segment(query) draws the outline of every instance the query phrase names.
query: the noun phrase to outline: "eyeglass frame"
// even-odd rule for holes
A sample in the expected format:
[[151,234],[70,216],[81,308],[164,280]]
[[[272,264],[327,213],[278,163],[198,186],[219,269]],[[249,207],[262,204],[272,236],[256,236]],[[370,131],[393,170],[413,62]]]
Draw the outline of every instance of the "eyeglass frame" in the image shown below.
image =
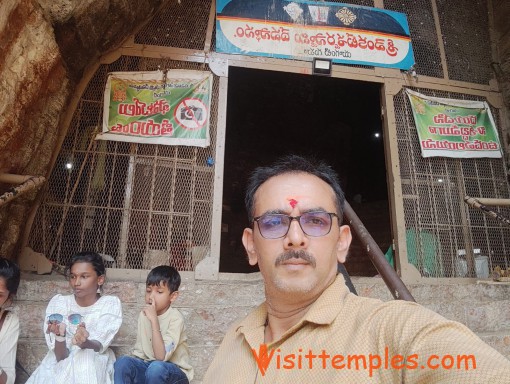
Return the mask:
[[[333,216],[337,217],[340,226],[340,217],[337,213],[324,211],[320,211],[314,211],[306,212],[301,215],[297,216],[292,216],[282,213],[271,213],[267,212],[259,216],[253,218],[253,222],[256,222],[259,229],[260,235],[265,239],[269,239],[271,240],[284,238],[289,232],[292,221],[296,220],[303,233],[307,236],[314,237],[320,237],[325,236],[329,234],[333,225]],[[267,215],[275,215],[288,217],[290,219],[287,230],[282,236],[271,238],[266,237],[263,235],[258,222],[262,217]],[[327,232],[324,234],[316,236],[308,234],[303,228],[300,220],[303,215],[313,214],[314,213],[319,213],[328,214],[330,218],[330,226]]]

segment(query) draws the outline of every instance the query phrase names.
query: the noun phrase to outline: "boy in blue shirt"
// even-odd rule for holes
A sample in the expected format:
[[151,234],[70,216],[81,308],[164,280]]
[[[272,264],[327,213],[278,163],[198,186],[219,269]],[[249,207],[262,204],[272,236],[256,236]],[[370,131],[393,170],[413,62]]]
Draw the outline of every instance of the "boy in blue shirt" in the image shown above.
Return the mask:
[[153,268],[147,276],[145,299],[146,305],[139,315],[137,337],[132,356],[122,356],[114,363],[114,384],[149,383],[161,383],[182,384],[189,383],[193,377],[193,369],[190,363],[189,353],[183,315],[170,305],[178,298],[178,291],[181,281],[179,273],[172,267],[164,265]]

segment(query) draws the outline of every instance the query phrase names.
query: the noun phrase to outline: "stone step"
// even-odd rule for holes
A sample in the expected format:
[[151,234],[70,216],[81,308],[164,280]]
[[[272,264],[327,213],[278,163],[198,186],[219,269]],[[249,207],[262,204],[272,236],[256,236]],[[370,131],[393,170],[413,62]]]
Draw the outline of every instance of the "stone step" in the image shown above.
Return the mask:
[[492,347],[497,350],[509,359],[510,359],[510,328],[505,332],[487,332],[477,333],[478,336],[485,342]]
[[[37,367],[48,351],[44,339],[40,338],[27,339],[19,339],[18,346],[18,361],[28,373],[32,373]],[[190,346],[190,351],[192,363],[195,371],[195,378],[190,384],[200,384],[205,371],[211,362],[218,345],[196,345]],[[114,343],[111,348],[117,357],[131,353],[133,345],[121,345]],[[17,370],[16,384],[23,384],[28,378],[26,374],[21,370]]]
[[[200,383],[211,360],[226,331],[233,322],[245,316],[255,307],[264,300],[264,288],[260,274],[220,274],[220,281],[198,281],[193,278],[193,274],[183,272],[180,294],[174,306],[185,316],[192,361],[196,374],[193,384]],[[466,284],[446,281],[442,283],[415,284],[408,287],[418,303],[433,310],[450,319],[458,321],[468,326],[486,342],[510,358],[510,286],[485,284]],[[18,313],[22,324],[18,352],[18,359],[28,372],[32,372],[47,352],[43,336],[43,324],[47,303],[56,293],[69,294],[68,283],[60,276],[31,276],[23,276],[17,299]],[[117,355],[129,354],[136,338],[137,317],[144,304],[145,276],[136,279],[129,275],[134,281],[109,280],[105,287],[105,293],[117,295],[123,304],[123,324],[115,339],[112,347]],[[354,277],[353,281],[360,296],[372,297],[387,301],[393,299],[381,278],[370,278]],[[19,383],[23,383],[25,379],[20,375]]]

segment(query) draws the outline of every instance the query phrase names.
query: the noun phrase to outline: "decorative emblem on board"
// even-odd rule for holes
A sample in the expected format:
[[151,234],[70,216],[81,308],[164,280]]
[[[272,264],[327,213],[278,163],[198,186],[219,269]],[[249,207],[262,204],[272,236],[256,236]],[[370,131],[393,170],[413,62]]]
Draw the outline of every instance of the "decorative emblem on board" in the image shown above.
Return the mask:
[[345,7],[343,7],[335,14],[340,21],[345,25],[349,25],[353,23],[356,19],[356,15],[351,11]]

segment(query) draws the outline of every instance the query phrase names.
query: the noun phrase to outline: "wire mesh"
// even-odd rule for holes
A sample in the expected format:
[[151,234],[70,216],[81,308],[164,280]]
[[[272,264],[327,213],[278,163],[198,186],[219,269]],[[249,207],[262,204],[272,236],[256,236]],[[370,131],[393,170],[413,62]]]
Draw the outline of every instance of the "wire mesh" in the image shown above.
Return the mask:
[[211,0],[180,0],[168,2],[164,9],[160,10],[135,36],[135,43],[158,46],[204,50],[205,40],[211,4]]
[[215,147],[219,82],[214,77],[210,122],[211,146],[206,148],[141,144],[110,141],[93,141],[102,121],[103,93],[108,73],[114,71],[129,71],[165,69],[209,70],[207,66],[195,63],[135,57],[122,57],[114,63],[100,67],[88,85],[75,112],[54,169],[50,177],[44,201],[38,211],[30,238],[31,247],[60,264],[66,264],[73,254],[81,250],[91,250],[103,254],[108,267],[140,269],[148,269],[161,264],[170,264],[180,270],[191,270],[209,253],[210,245],[214,166],[207,159],[215,157]]
[[412,2],[406,1],[386,1],[383,8],[406,14],[408,20],[415,59],[415,69],[418,75],[422,75],[440,78],[444,77],[440,53],[438,46],[438,40],[432,8],[430,0],[417,0]]
[[[497,221],[486,216],[481,211],[468,207],[464,202],[464,196],[499,198],[510,198],[510,193],[503,158],[460,159],[439,157],[423,158],[410,104],[402,90],[394,97],[405,221],[408,259],[416,266],[423,276],[438,277],[463,277],[467,274],[473,276],[477,276],[476,263],[487,260],[489,269],[499,266],[507,268],[509,263],[510,229]],[[449,92],[435,91],[420,89],[419,92],[432,96],[459,99],[484,100],[478,97]],[[459,256],[459,250],[480,249],[478,259],[475,259],[474,270],[466,270],[465,259]],[[510,207],[490,207],[505,217],[510,217]],[[501,138],[498,109],[491,109]]]
[[214,23],[213,28],[211,42],[210,51],[216,51],[216,23]]
[[490,64],[492,60],[490,42],[487,0],[473,0],[469,1],[459,0],[436,0],[446,56],[449,78],[455,80],[481,84],[488,84],[492,76]]
[[[144,269],[160,264],[171,264],[181,270],[193,270],[197,263],[208,254],[210,245],[214,166],[208,166],[207,158],[215,158],[215,150],[219,84],[215,76],[210,119],[211,146],[207,148],[134,144],[91,140],[102,123],[102,100],[107,73],[117,71],[147,71],[159,69],[183,69],[208,70],[205,64],[130,56],[124,56],[112,63],[100,66],[81,97],[48,184],[44,200],[37,213],[30,237],[30,246],[58,263],[65,264],[76,251],[88,249],[103,253],[109,267]],[[462,273],[457,255],[458,250],[476,248],[489,258],[490,267],[498,266],[509,267],[510,230],[463,203],[463,196],[509,198],[503,159],[470,159],[422,158],[416,130],[407,98],[401,92],[394,97],[395,105],[408,254],[413,253],[417,267],[424,275],[440,277],[457,276]],[[436,0],[446,53],[450,79],[486,84],[490,79],[490,55],[486,4],[482,1]],[[211,1],[181,0],[170,3],[135,35],[135,43],[142,44],[202,50],[204,46]],[[418,0],[414,2],[385,1],[385,9],[406,13],[409,21],[418,74],[443,78],[431,0]],[[435,96],[465,99],[478,99],[473,96],[422,90],[420,92]],[[337,2],[374,7],[373,0],[354,0]],[[510,217],[509,208],[495,208],[504,217]],[[499,118],[498,111],[493,109],[494,117]]]

